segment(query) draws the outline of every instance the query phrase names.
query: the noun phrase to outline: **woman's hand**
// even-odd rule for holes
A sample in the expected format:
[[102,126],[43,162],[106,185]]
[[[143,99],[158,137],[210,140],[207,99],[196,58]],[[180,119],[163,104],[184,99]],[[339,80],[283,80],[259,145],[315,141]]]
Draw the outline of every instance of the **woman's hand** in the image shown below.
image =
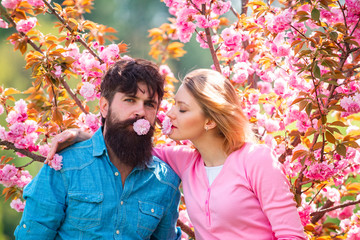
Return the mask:
[[68,129],[53,137],[52,141],[51,142],[51,148],[47,156],[45,163],[46,164],[52,159],[56,153],[64,149],[65,148],[70,146],[78,142],[86,140],[92,137],[91,136],[90,134],[79,129]]

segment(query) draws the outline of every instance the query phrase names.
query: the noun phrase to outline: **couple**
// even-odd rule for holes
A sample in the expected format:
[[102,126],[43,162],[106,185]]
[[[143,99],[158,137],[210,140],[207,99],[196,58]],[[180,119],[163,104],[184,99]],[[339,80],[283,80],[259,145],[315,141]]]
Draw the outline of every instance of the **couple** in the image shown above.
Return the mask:
[[[14,234],[19,239],[180,239],[180,231],[175,226],[178,215],[179,193],[179,176],[183,182],[183,189],[188,212],[195,229],[196,239],[305,239],[302,226],[286,178],[282,173],[277,161],[266,146],[251,143],[252,134],[247,118],[243,113],[235,90],[229,81],[216,71],[202,69],[194,71],[186,75],[175,97],[175,104],[168,113],[173,125],[170,137],[175,140],[190,139],[196,149],[185,146],[167,146],[152,149],[151,139],[153,132],[153,126],[146,135],[138,136],[131,125],[139,118],[144,118],[154,125],[158,107],[163,95],[163,81],[156,66],[145,60],[122,60],[114,64],[106,73],[101,84],[100,109],[103,125],[90,139],[76,144],[62,151],[63,167],[60,171],[56,171],[45,165],[34,179],[24,190],[26,205],[22,219]],[[53,149],[59,142],[67,142],[68,137],[76,142],[85,134],[67,132],[53,141]]]

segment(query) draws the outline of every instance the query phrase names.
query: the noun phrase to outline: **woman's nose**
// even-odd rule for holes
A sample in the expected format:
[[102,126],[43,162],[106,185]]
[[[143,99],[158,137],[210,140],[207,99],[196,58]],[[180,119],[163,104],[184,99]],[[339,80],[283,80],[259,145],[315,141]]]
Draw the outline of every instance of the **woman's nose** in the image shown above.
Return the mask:
[[175,115],[174,117],[174,106],[172,106],[168,112],[166,114],[169,118],[174,119]]

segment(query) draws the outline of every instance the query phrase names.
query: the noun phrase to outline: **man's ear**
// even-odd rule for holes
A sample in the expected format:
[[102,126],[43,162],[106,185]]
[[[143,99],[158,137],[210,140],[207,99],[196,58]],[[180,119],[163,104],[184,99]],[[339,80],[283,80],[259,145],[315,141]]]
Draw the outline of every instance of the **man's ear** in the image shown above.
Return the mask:
[[100,112],[102,117],[105,118],[106,118],[107,114],[109,110],[110,105],[108,100],[104,97],[101,97],[99,102],[100,104]]

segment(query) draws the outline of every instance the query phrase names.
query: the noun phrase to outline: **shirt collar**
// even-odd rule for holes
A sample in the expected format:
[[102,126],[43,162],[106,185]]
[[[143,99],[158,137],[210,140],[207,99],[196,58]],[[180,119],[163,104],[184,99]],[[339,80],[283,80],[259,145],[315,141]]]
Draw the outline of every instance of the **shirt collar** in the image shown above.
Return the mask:
[[[93,149],[93,156],[100,156],[107,152],[107,150],[103,134],[103,129],[101,126],[94,134],[92,137]],[[141,167],[137,166],[133,169],[139,170],[143,170],[147,167],[148,168],[154,168],[156,167],[155,158],[157,157],[152,156],[152,159],[147,163],[146,167]]]
[[93,156],[100,156],[105,152],[103,151],[107,152],[106,146],[103,134],[103,130],[101,126],[94,134],[92,137],[93,151]]

